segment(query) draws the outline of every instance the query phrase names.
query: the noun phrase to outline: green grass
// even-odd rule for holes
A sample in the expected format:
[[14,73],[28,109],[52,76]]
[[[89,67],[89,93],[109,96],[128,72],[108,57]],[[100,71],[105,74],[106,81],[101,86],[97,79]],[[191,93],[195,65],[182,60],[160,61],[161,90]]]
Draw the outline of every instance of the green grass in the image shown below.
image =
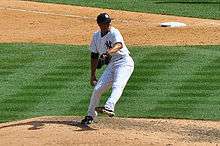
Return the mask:
[[[135,70],[123,94],[116,107],[116,116],[127,117],[170,118],[206,119],[215,120],[220,120],[220,46],[164,47],[129,47],[135,62]],[[89,84],[90,72],[90,54],[87,46],[54,45],[38,44],[0,44],[0,122],[3,122],[39,116],[50,115],[85,115],[92,90],[92,88]],[[108,92],[101,98],[101,105],[103,105],[107,98]],[[102,71],[98,71],[99,76]]]
[[194,17],[210,19],[220,19],[220,4],[219,0],[122,0],[124,1],[118,0],[36,0],[34,1],[54,3],[65,4],[67,4],[84,6],[95,7],[108,8],[112,9],[123,10],[139,12],[155,13],[159,14],[174,15],[181,16]]

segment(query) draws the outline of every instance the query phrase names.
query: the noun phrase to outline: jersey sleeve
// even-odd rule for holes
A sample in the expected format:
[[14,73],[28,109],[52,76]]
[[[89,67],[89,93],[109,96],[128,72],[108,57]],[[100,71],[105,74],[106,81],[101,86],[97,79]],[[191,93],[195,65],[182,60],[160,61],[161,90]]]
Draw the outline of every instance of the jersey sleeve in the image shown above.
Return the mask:
[[114,44],[119,42],[122,43],[124,42],[122,41],[124,41],[122,36],[120,32],[117,30],[113,32],[112,38],[112,42],[113,46]]
[[90,44],[90,51],[94,53],[98,53],[96,44],[95,39],[95,35],[94,33]]

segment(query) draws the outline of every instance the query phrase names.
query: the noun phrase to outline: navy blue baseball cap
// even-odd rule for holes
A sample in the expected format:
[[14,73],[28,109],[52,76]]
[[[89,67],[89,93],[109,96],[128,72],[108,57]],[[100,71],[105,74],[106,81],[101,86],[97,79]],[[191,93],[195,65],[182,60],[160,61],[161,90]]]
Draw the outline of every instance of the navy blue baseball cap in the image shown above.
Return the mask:
[[106,24],[111,23],[111,19],[109,15],[106,13],[101,13],[97,16],[97,20],[96,18],[98,24]]

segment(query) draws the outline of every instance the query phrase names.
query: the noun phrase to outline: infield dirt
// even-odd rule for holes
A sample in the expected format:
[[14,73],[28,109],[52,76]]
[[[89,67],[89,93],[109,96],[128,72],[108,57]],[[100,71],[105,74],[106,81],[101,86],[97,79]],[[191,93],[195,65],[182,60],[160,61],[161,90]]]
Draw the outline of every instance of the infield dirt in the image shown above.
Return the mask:
[[[133,45],[198,45],[220,45],[220,20],[214,20],[191,18],[170,16],[129,12],[103,9],[62,5],[37,3],[33,2],[10,0],[0,0],[0,42],[24,42],[41,43],[64,44],[88,45],[90,41],[93,32],[98,29],[95,19],[100,12],[108,12],[114,18],[113,22],[113,26],[119,28],[124,37],[126,44]],[[216,146],[220,145],[220,121],[214,121],[186,120],[164,119],[134,119],[99,117],[98,121],[87,128],[79,127],[78,122],[84,117],[40,117],[21,121],[5,123],[0,124],[0,145],[4,146],[9,145],[63,145],[151,145],[172,146],[176,145],[180,146],[191,145],[205,146],[208,145]],[[167,28],[158,26],[163,22],[170,22],[173,21],[184,22],[188,26],[180,28]]]
[[[220,44],[220,20],[214,20],[180,17],[160,15],[140,13],[104,9],[84,7],[40,3],[23,1],[9,0],[0,0],[0,42],[23,42],[44,43],[67,44],[75,44],[80,45],[89,44],[94,31],[99,30],[95,20],[97,16],[100,12],[106,12],[110,14],[113,19],[114,19],[112,25],[119,29],[124,37],[126,44],[133,45],[213,45]],[[160,27],[160,23],[165,22],[171,22],[176,21],[184,23],[188,26],[187,27],[177,28]]]

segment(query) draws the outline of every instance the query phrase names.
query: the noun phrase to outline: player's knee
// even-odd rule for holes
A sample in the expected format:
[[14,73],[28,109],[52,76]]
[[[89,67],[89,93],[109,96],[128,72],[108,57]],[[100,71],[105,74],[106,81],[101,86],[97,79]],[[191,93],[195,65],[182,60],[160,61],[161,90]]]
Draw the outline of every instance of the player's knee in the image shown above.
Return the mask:
[[114,84],[112,87],[112,89],[116,89],[123,90],[125,86],[124,84]]
[[94,91],[94,92],[98,92],[102,89],[98,86],[95,86]]
[[95,86],[94,91],[93,89],[94,94],[101,94],[103,91],[102,87],[98,86]]

